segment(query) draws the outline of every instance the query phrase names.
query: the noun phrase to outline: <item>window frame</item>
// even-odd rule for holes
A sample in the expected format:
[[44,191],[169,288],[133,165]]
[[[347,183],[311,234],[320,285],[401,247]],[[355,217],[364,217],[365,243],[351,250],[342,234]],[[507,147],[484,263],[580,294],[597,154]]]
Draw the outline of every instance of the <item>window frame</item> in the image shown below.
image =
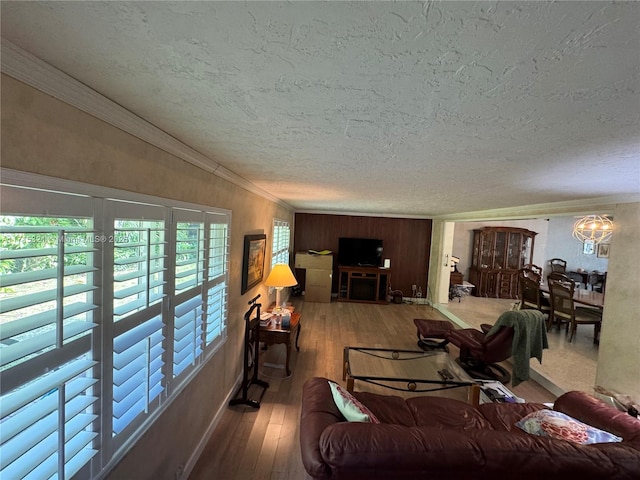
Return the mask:
[[271,269],[278,263],[290,264],[291,231],[291,227],[289,222],[285,220],[274,218],[272,228],[272,242]]

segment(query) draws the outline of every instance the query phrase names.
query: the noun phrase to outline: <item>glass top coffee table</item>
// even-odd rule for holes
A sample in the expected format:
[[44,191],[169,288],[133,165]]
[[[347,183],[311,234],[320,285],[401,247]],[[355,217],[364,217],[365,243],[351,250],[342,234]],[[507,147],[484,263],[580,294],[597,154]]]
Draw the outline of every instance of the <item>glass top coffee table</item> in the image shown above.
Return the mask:
[[354,387],[354,381],[358,380],[391,389],[406,392],[429,392],[464,387],[471,387],[468,396],[469,400],[473,402],[477,385],[467,373],[458,366],[446,352],[431,352],[395,349],[356,347],[349,346],[344,348],[343,379],[347,381],[347,390],[352,392]]

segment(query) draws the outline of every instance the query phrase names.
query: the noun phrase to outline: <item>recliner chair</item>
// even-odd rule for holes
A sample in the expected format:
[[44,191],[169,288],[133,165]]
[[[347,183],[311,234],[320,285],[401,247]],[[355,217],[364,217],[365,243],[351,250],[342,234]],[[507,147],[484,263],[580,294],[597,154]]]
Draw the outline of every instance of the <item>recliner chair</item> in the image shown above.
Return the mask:
[[472,377],[490,380],[497,380],[506,385],[512,379],[509,372],[497,363],[506,360],[512,356],[512,348],[514,332],[514,328],[507,326],[501,326],[499,330],[490,336],[486,335],[493,326],[486,324],[481,324],[482,331],[471,329],[452,330],[447,333],[447,340],[460,349],[460,357],[456,360],[465,371]]

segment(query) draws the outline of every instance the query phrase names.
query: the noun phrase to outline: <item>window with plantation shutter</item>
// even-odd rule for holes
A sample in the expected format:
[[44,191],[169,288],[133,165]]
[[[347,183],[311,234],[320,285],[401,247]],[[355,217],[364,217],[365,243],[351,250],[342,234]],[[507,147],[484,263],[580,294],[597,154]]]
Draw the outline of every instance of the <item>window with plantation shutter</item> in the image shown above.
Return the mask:
[[174,209],[173,217],[176,253],[174,271],[175,282],[174,293],[175,302],[174,311],[174,325],[173,376],[178,377],[200,362],[207,346],[213,345],[216,339],[222,339],[226,332],[224,322],[226,314],[226,298],[228,243],[227,216],[195,211]]
[[274,219],[273,226],[272,258],[271,265],[272,269],[277,264],[289,264],[290,231],[290,226],[288,222],[282,220]]
[[215,348],[226,336],[228,265],[229,248],[228,217],[224,215],[217,215],[209,213],[207,217],[209,226],[209,249],[207,283],[207,305],[205,321],[205,344],[210,348]]
[[[0,226],[0,371],[2,376],[0,406],[0,478],[68,478],[85,468],[97,451],[95,425],[97,401],[92,389],[97,381],[92,354],[93,332],[99,320],[98,306],[94,300],[98,272],[91,198],[39,191],[3,186]],[[29,207],[35,202],[50,206],[48,215],[33,215]]]
[[167,243],[165,239],[165,221],[166,209],[161,207],[120,201],[108,200],[106,208],[110,223],[103,236],[106,256],[113,267],[112,299],[113,339],[113,386],[112,423],[113,435],[117,438],[116,445],[120,444],[119,436],[128,429],[136,428],[159,404],[160,396],[164,389],[164,323],[162,317],[162,301],[165,296],[167,251]]
[[108,468],[123,457],[129,445],[140,437],[226,339],[230,212],[161,199],[49,179],[55,187],[42,188],[42,176],[31,183],[21,175],[15,183],[8,182],[3,169],[0,208],[0,479],[83,479],[104,478]]
[[204,280],[205,266],[205,226],[202,212],[175,210],[173,214],[175,238],[174,244],[176,249],[174,274],[175,278],[174,341],[173,364],[173,376],[176,377],[183,373],[189,366],[195,365],[197,358],[202,354],[202,331],[204,298],[202,286]]

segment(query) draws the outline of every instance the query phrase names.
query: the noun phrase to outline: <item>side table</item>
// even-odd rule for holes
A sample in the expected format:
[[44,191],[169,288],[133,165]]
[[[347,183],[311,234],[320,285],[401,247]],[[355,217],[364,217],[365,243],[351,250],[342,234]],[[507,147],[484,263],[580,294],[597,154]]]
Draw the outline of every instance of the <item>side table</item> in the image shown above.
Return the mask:
[[288,376],[292,374],[289,366],[290,362],[291,340],[295,333],[295,346],[297,351],[299,351],[298,341],[301,325],[300,321],[301,317],[301,313],[292,313],[289,328],[282,327],[282,325],[276,326],[274,322],[273,322],[267,327],[260,326],[260,341],[265,343],[268,346],[276,344],[286,344],[286,372]]

